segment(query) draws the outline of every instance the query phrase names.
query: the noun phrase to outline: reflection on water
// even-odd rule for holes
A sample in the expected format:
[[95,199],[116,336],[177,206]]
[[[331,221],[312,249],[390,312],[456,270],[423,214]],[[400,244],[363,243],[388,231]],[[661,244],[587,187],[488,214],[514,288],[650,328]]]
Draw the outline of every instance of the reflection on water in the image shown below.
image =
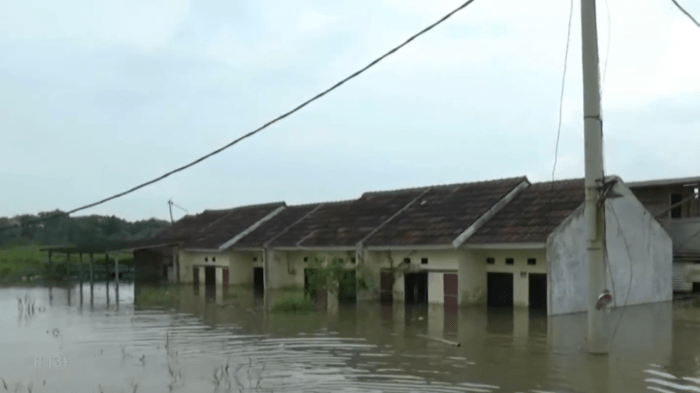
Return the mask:
[[[631,392],[648,391],[671,392],[700,392],[700,307],[665,304],[635,307],[610,315],[618,326],[611,355],[603,358],[585,353],[586,314],[548,318],[522,309],[486,311],[482,308],[469,308],[446,314],[441,307],[365,304],[341,306],[337,313],[314,313],[301,316],[265,313],[262,299],[242,290],[235,299],[220,291],[209,292],[205,287],[185,289],[176,308],[169,310],[133,308],[133,286],[121,284],[119,309],[114,304],[114,285],[109,287],[112,305],[106,306],[106,286],[96,284],[94,306],[89,306],[89,285],[84,291],[84,302],[81,308],[78,289],[14,288],[0,289],[0,376],[9,391],[56,392],[271,392],[547,392]],[[460,348],[420,336],[424,335],[461,343]]]

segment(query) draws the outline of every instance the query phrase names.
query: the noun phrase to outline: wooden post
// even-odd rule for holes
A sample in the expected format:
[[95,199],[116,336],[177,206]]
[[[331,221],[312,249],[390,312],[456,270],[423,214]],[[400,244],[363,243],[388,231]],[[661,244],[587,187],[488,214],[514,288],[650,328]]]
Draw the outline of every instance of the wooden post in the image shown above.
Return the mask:
[[105,278],[106,290],[106,296],[107,304],[108,306],[110,302],[109,291],[109,258],[108,254],[105,254],[105,264],[106,274]]
[[71,304],[71,289],[72,289],[71,285],[72,283],[70,271],[70,252],[66,252],[66,272],[68,281],[67,290],[67,295],[68,305],[70,308]]
[[118,307],[119,301],[119,257],[117,254],[115,257],[115,303]]
[[[51,262],[52,256],[52,252],[53,251],[49,250],[48,255],[47,269],[45,269],[45,273],[53,275],[52,274],[52,266]],[[46,278],[49,284],[49,303],[51,306],[52,302],[52,283],[53,277],[50,276]]]
[[89,253],[89,264],[90,284],[90,304],[93,305],[94,301],[94,282],[93,261],[94,263],[93,253]]
[[79,253],[79,275],[80,295],[80,304],[82,307],[83,301],[83,264],[82,253],[83,252]]

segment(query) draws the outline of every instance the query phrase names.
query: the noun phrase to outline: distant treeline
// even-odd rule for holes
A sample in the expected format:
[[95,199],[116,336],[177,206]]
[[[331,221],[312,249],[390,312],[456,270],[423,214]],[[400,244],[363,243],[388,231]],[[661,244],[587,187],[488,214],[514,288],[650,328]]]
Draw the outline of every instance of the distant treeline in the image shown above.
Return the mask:
[[37,223],[38,219],[56,215],[62,211],[57,210],[52,212],[43,212],[36,215],[21,215],[13,217],[0,217],[0,229],[18,224],[18,228],[0,230],[0,247],[31,244],[56,245],[81,244],[91,244],[105,242],[142,239],[150,237],[170,224],[163,220],[153,219],[130,222],[114,216],[102,216],[96,215],[72,217],[64,216]]

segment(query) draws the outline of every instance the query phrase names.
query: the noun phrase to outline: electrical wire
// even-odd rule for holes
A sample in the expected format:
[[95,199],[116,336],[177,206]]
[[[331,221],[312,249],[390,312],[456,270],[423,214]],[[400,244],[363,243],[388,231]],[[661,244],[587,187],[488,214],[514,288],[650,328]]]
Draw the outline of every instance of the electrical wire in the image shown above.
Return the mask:
[[618,231],[622,238],[625,245],[629,267],[629,279],[627,291],[625,296],[625,300],[623,304],[619,319],[613,331],[611,339],[611,345],[614,340],[615,336],[620,325],[626,308],[631,290],[634,274],[632,263],[631,253],[629,245],[627,240],[622,229],[619,218],[615,211],[613,206],[611,204],[610,210],[615,218],[618,227]]
[[675,0],[672,0],[673,3],[689,18],[700,28],[700,23],[688,12]]
[[563,73],[562,78],[561,85],[559,109],[557,135],[555,146],[554,162],[553,164],[551,185],[550,189],[547,213],[547,224],[549,224],[552,210],[551,206],[553,201],[555,178],[555,174],[558,158],[558,152],[560,140],[563,112],[563,103],[565,88],[565,80],[567,71],[569,50],[573,16],[574,5],[574,1],[570,0],[570,8],[567,31],[567,35],[564,59]]
[[570,41],[572,26],[574,2],[570,0],[570,9],[568,25],[564,63],[561,87],[557,134],[555,149],[555,154],[552,175],[552,182],[554,182],[556,168],[558,157],[558,151],[560,139],[563,114],[563,103],[565,88],[565,81],[567,70]]
[[[224,146],[195,160],[190,163],[168,172],[163,175],[132,188],[109,197],[74,209],[30,222],[29,224],[34,224],[65,216],[103,204],[107,202],[121,197],[153,184],[162,180],[169,176],[189,168],[229,148],[243,140],[248,138],[291,115],[336,89],[345,83],[363,73],[378,63],[407,45],[415,39],[437,26],[475,1],[476,0],[468,0],[447,14],[437,21],[410,37],[402,43],[354,73],[291,110],[266,123],[260,127],[238,138]],[[19,225],[8,226],[0,229],[0,231],[19,227]]]

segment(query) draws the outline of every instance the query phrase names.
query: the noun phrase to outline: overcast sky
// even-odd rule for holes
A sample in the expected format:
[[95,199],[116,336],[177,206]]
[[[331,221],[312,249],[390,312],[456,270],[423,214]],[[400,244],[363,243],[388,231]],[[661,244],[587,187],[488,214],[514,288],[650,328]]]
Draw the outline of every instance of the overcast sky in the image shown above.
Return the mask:
[[[60,1],[0,0],[0,216],[75,208],[129,188],[208,153],[290,109],[358,69],[459,5],[462,0],[308,1],[68,0]],[[351,82],[289,118],[189,170],[120,199],[80,213],[116,215],[127,219],[168,218],[168,198],[192,212],[282,200],[290,204],[354,198],[367,191],[528,175],[532,182],[551,178],[569,8],[567,0],[480,0]],[[606,171],[627,181],[700,175],[700,30],[668,0],[610,0],[597,2],[601,71],[608,58],[603,89]],[[576,0],[563,111],[564,115],[556,179],[583,177],[583,146],[580,3]],[[700,18],[700,2],[685,0],[686,9]]]

